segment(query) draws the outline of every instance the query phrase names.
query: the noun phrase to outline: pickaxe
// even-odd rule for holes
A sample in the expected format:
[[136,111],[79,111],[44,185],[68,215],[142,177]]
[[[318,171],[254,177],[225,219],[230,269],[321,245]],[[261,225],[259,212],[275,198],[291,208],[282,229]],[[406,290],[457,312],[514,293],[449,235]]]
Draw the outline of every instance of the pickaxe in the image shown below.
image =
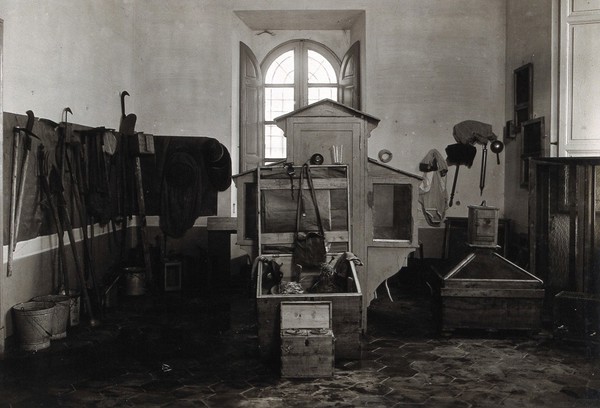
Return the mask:
[[[32,131],[35,117],[33,111],[29,110],[26,113],[28,117],[25,128],[17,126],[14,128],[13,161],[12,178],[11,211],[9,238],[9,247],[7,263],[7,276],[12,276],[13,256],[17,240],[22,208],[25,180],[27,172],[29,159],[29,155],[31,148],[31,136],[39,139]],[[22,163],[19,171],[18,160],[20,145],[20,135],[23,134],[23,146],[24,150]],[[19,172],[21,173],[20,180],[16,180],[19,178]]]

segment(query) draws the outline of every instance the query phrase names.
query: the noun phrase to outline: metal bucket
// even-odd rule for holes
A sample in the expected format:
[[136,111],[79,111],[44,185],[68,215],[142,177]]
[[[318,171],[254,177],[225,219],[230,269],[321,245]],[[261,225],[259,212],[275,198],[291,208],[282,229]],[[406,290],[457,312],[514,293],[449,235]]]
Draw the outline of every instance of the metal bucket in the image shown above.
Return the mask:
[[50,346],[51,331],[55,305],[55,302],[35,302],[31,301],[18,304],[12,307],[15,320],[16,332],[20,343],[21,349],[28,351],[35,351],[47,348]]
[[38,296],[33,298],[32,301],[37,302],[54,302],[56,305],[53,310],[51,333],[51,340],[65,338],[67,335],[67,328],[69,321],[71,297],[64,295],[45,295],[43,296]]
[[125,291],[126,295],[131,296],[136,296],[145,294],[146,289],[145,282],[145,267],[124,267],[125,279]]
[[103,294],[103,298],[102,300],[104,308],[115,308],[118,304],[118,291],[119,287],[118,283],[121,278],[121,275],[117,275],[116,277],[105,290]]
[[69,323],[70,327],[73,327],[79,325],[80,319],[80,292],[75,290],[70,290],[68,295],[70,299],[70,306]]

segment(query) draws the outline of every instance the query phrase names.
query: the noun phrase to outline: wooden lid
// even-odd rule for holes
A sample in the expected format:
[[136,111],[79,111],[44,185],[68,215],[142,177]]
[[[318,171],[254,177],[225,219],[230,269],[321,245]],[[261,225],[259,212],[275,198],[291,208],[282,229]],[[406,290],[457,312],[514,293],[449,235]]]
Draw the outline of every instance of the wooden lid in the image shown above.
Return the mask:
[[316,329],[320,328],[331,329],[331,317],[332,303],[329,301],[307,301],[285,302],[280,303],[281,323],[280,330],[293,329]]

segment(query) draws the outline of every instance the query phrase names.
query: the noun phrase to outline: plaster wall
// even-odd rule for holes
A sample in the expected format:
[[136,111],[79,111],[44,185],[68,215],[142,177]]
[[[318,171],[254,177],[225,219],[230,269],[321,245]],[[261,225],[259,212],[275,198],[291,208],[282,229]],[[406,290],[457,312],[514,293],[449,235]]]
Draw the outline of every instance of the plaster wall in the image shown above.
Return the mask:
[[[513,88],[513,70],[527,63],[533,63],[533,118],[544,116],[546,137],[548,141],[552,138],[556,141],[557,135],[551,135],[551,130],[555,128],[553,124],[556,119],[552,109],[553,71],[552,59],[553,45],[552,29],[553,25],[552,4],[555,0],[531,0],[526,2],[515,0],[507,0],[507,33],[505,115],[506,120],[512,120],[514,95]],[[506,141],[505,148],[506,174],[505,183],[505,216],[511,220],[514,232],[521,233],[526,233],[528,229],[528,214],[526,210],[528,201],[528,188],[520,186],[521,144],[521,137],[519,133],[516,138]]]
[[[57,0],[50,2],[6,0],[0,4],[0,18],[4,19],[4,111],[20,113],[32,108],[37,116],[59,121],[63,107],[71,107],[76,122],[84,125],[118,127],[120,115],[119,92],[125,89],[132,95],[127,101],[127,111],[138,114],[137,129],[157,135],[214,136],[232,151],[237,149],[237,80],[239,41],[243,41],[256,51],[260,62],[271,44],[301,35],[309,35],[331,47],[341,57],[354,40],[361,39],[363,60],[362,85],[364,110],[382,120],[369,141],[370,156],[375,157],[380,149],[387,148],[394,154],[391,166],[417,173],[419,162],[432,147],[443,153],[446,146],[453,143],[452,126],[462,120],[473,119],[492,124],[494,131],[500,135],[505,119],[505,52],[506,0],[379,0],[315,1],[303,0],[207,0],[203,1],[125,0]],[[340,8],[365,11],[364,20],[356,22],[349,32],[289,32],[270,39],[256,34],[239,23],[233,10],[323,10]],[[504,168],[490,159],[484,195],[479,196],[479,154],[472,169],[461,169],[454,206],[447,215],[467,216],[467,205],[478,204],[483,200],[504,210]],[[6,307],[33,296],[29,274],[13,276],[10,283],[0,276],[0,288],[4,294],[0,319],[5,319]],[[219,215],[231,215],[232,193],[219,194]],[[31,255],[31,271],[43,264],[45,255]],[[451,167],[448,178],[450,188],[454,171]],[[18,288],[7,297],[6,288]]]
[[119,93],[124,89],[131,90],[132,36],[131,16],[132,4],[129,0],[82,1],[72,0],[35,1],[5,0],[0,3],[0,18],[4,19],[4,62],[3,71],[4,93],[4,111],[23,114],[29,109],[33,110],[36,116],[50,119],[56,122],[60,121],[63,108],[70,107],[73,112],[73,121],[90,126],[103,126],[117,128],[121,117]]
[[[369,144],[370,157],[377,157],[377,152],[385,147],[395,155],[389,165],[418,173],[418,164],[430,149],[436,149],[445,156],[445,146],[454,143],[453,126],[464,120],[471,119],[491,124],[494,132],[501,135],[504,109],[504,64],[505,32],[504,1],[470,1],[454,0],[441,2],[437,1],[391,2],[384,9],[381,2],[366,13],[367,39],[366,59],[368,89],[365,97],[369,112],[382,120],[373,132]],[[488,205],[500,207],[502,215],[504,167],[496,165],[495,160],[489,160],[485,188],[480,196],[481,145],[471,169],[461,168],[456,188],[455,203],[447,212],[447,216],[467,216],[467,205],[479,205],[485,199]],[[446,177],[450,190],[456,167],[452,165]]]
[[[216,138],[231,151],[231,120],[232,110],[231,87],[233,64],[230,42],[233,26],[229,2],[214,0],[201,1],[189,0],[172,1],[156,0],[135,1],[133,23],[134,31],[133,45],[134,53],[133,67],[134,87],[141,97],[136,100],[135,109],[138,116],[137,128],[151,134],[181,136],[203,136]],[[230,194],[219,194],[218,214],[230,216]]]
[[[358,18],[350,32],[350,44],[357,40],[361,40],[362,78],[361,90],[363,110],[382,120],[369,139],[369,156],[376,158],[379,151],[384,148],[393,152],[392,166],[419,174],[418,163],[432,148],[445,155],[444,147],[455,142],[452,133],[453,126],[463,120],[472,119],[491,124],[496,135],[501,139],[505,120],[505,101],[506,1],[449,0],[444,2],[433,0],[381,0],[376,2],[363,0],[348,0],[343,3],[343,9],[365,10],[364,18]],[[489,153],[485,187],[480,196],[481,145],[478,150],[473,167],[469,169],[462,166],[457,184],[454,206],[447,211],[448,216],[467,217],[469,205],[478,205],[484,200],[490,205],[500,208],[500,216],[504,217],[504,156],[500,157],[501,165],[496,165],[495,155]],[[267,0],[244,1],[232,0],[233,10],[289,10],[340,9],[340,3],[333,0],[324,0],[319,2],[282,0],[275,3]],[[442,255],[443,232],[441,228],[428,227],[419,209],[418,223],[422,234],[426,239],[424,250],[427,257],[438,257]],[[447,188],[450,193],[456,167],[451,166],[447,176]]]
[[[132,34],[131,19],[132,3],[128,0],[79,1],[75,0],[35,1],[3,0],[0,4],[0,17],[4,22],[2,79],[3,95],[2,111],[22,114],[31,109],[37,117],[48,118],[59,123],[64,107],[70,107],[77,122],[92,126],[117,127],[120,119],[119,92],[131,86],[132,46]],[[55,258],[54,252],[56,236],[19,244],[15,253],[14,271],[12,277],[6,277],[5,266],[0,276],[0,355],[4,354],[4,339],[12,333],[11,308],[14,304],[29,300],[34,296],[49,293],[52,287],[52,262]],[[99,249],[98,268],[111,258],[101,251],[107,247],[106,243]]]

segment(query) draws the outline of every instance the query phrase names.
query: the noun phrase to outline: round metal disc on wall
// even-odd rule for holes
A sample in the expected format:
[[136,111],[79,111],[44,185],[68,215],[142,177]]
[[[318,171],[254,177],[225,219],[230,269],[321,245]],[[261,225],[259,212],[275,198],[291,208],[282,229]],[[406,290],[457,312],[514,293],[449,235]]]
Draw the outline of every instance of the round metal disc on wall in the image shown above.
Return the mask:
[[386,149],[383,149],[379,151],[378,156],[379,160],[384,163],[387,163],[392,160],[393,155],[392,155],[391,151]]
[[310,159],[310,163],[313,165],[319,165],[323,164],[324,160],[323,156],[321,154],[317,153],[316,153],[312,155]]

